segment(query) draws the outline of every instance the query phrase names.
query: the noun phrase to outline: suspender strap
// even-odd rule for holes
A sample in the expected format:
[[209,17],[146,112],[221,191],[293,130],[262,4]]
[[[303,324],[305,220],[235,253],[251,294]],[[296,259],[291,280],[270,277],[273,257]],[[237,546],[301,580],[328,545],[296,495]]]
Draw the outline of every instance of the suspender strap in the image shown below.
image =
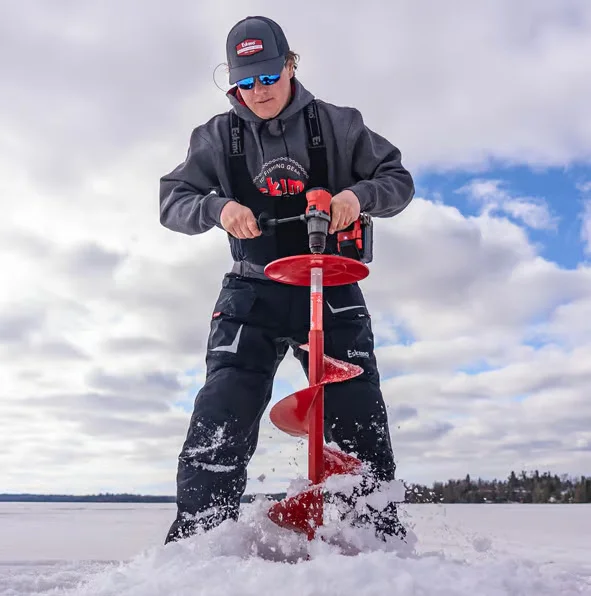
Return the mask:
[[316,102],[313,100],[305,107],[304,111],[308,133],[308,144],[309,148],[315,148],[324,147],[324,139],[322,135],[318,110]]
[[308,134],[308,151],[310,162],[310,177],[308,183],[309,188],[318,187],[324,187],[328,188],[328,171],[326,147],[322,133],[316,101],[313,100],[305,107],[304,112]]
[[230,150],[232,156],[244,155],[244,129],[243,131],[244,124],[242,119],[240,118],[232,111],[230,114]]
[[246,159],[244,143],[244,121],[231,111],[229,124],[230,130],[230,153],[228,162],[229,166],[232,190],[235,200],[244,203],[252,193],[256,192],[249,173]]

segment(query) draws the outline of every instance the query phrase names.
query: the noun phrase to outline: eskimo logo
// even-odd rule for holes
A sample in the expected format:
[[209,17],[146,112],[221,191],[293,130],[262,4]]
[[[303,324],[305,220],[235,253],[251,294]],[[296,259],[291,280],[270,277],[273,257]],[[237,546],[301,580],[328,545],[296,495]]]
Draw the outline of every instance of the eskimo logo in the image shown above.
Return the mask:
[[303,192],[308,178],[308,174],[306,170],[299,162],[287,157],[281,157],[272,160],[263,164],[259,174],[252,181],[262,194],[276,197],[294,195]]
[[352,350],[347,350],[348,359],[349,358],[369,358],[369,352],[364,351]]
[[247,39],[239,43],[236,47],[236,51],[238,56],[249,56],[256,53],[260,52],[264,49],[262,40],[258,39]]
[[231,150],[233,155],[239,155],[242,151],[240,129],[239,127],[231,127]]

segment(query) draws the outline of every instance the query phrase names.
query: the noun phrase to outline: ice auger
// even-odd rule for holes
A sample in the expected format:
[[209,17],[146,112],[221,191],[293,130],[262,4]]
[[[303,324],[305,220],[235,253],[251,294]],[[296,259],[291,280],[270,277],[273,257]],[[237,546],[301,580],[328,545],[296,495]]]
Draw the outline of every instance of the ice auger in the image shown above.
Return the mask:
[[[280,400],[270,411],[271,421],[282,431],[297,437],[308,436],[308,475],[311,485],[301,493],[284,499],[271,507],[268,513],[269,518],[280,526],[305,533],[310,540],[314,538],[317,528],[323,524],[324,501],[323,484],[328,477],[335,474],[355,474],[361,472],[361,462],[354,457],[324,444],[324,385],[331,383],[342,382],[360,375],[364,371],[361,367],[324,355],[323,308],[323,286],[343,285],[359,281],[367,277],[369,271],[367,265],[356,259],[338,255],[324,255],[330,217],[330,207],[331,195],[325,189],[313,189],[307,192],[308,206],[306,213],[298,218],[308,223],[308,234],[311,254],[288,257],[276,260],[266,266],[265,273],[269,278],[282,283],[310,287],[311,324],[308,344],[300,346],[309,352],[309,386]],[[274,220],[271,225],[281,224],[284,220]]]

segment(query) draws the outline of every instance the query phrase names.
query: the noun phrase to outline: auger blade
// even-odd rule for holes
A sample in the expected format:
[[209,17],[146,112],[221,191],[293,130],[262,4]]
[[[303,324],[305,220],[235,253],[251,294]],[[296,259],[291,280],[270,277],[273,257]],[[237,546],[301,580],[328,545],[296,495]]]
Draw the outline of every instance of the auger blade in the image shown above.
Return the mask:
[[324,466],[324,473],[322,477],[322,482],[332,475],[339,474],[347,474],[356,475],[361,473],[362,463],[360,460],[353,456],[337,449],[332,448],[325,445],[323,448]]
[[[338,382],[342,382],[360,375],[363,373],[363,367],[325,355],[323,356],[324,366],[324,374],[321,381],[324,385]],[[299,347],[303,350],[309,351],[309,344],[304,344]]]
[[311,386],[298,391],[284,398],[272,407],[270,411],[270,420],[281,430],[293,436],[299,437],[307,435],[309,424],[308,419],[311,406],[318,393],[319,386]]
[[311,488],[295,496],[286,498],[272,506],[268,512],[268,517],[279,526],[310,535],[314,533],[316,527],[321,524],[324,501],[322,490],[319,488]]

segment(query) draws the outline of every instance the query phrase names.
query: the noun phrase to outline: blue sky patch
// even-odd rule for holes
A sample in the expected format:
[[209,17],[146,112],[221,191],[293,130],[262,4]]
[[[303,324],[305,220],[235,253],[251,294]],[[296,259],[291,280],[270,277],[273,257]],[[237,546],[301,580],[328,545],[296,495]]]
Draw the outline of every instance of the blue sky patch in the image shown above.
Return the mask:
[[487,201],[472,197],[467,189],[476,182],[488,183],[506,200],[511,200],[515,203],[527,203],[545,208],[550,218],[549,225],[538,227],[508,211],[496,212],[525,228],[528,236],[542,257],[558,264],[564,268],[572,269],[589,258],[585,253],[585,244],[581,237],[582,215],[584,211],[584,201],[591,198],[591,167],[578,165],[561,168],[534,169],[524,166],[496,167],[483,172],[465,171],[437,172],[422,174],[416,178],[417,195],[432,200],[439,200],[445,204],[456,207],[465,215],[478,215]]

